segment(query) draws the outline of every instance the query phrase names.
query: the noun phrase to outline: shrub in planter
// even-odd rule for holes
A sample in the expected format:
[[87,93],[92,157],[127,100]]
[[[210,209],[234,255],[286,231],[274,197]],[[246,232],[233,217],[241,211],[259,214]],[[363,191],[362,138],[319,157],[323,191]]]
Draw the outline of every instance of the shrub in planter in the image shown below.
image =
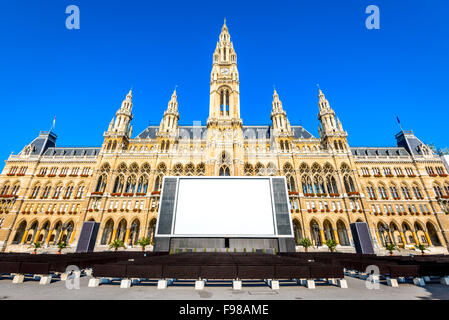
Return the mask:
[[116,251],[121,247],[125,248],[123,241],[119,239],[116,239],[111,242],[109,247],[110,249],[114,249],[114,251]]
[[308,249],[311,245],[312,247],[312,241],[308,238],[304,238],[299,241],[298,242],[299,245],[304,247],[305,252],[308,252]]
[[393,251],[396,250],[398,250],[397,246],[395,244],[391,243],[390,243],[385,246],[385,247],[388,252],[389,250],[390,255],[393,255]]
[[149,237],[145,237],[140,239],[136,243],[142,247],[142,251],[145,251],[145,247],[153,243],[152,242]]
[[329,251],[334,252],[336,251],[337,242],[336,241],[332,239],[328,239],[325,243],[328,247]]

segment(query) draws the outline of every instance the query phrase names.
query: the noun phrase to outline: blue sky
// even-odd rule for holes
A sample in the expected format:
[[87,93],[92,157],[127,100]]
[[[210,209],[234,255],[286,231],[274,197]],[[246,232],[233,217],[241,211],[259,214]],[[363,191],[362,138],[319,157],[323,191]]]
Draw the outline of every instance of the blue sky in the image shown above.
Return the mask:
[[[213,52],[225,16],[238,57],[241,99],[241,117],[246,125],[270,123],[272,92],[275,85],[292,124],[301,124],[317,137],[317,82],[323,90],[348,133],[350,146],[395,146],[394,134],[400,131],[394,115],[399,114],[404,129],[413,129],[419,138],[440,148],[449,145],[447,141],[449,50],[448,0],[406,1],[393,0],[385,1],[325,0],[311,1],[143,1],[95,1],[73,0],[43,1],[3,0],[0,5],[0,102],[2,114],[0,159],[6,159],[13,150],[16,154],[42,130],[48,130],[55,115],[59,146],[101,146],[103,133],[132,85],[134,96],[134,137],[149,124],[158,125],[174,88],[178,84],[180,123],[190,125],[196,120],[206,123],[209,105],[209,82]],[[380,9],[380,30],[367,30],[365,26],[365,7],[375,3]],[[80,30],[67,30],[65,8],[72,3],[80,7]]]

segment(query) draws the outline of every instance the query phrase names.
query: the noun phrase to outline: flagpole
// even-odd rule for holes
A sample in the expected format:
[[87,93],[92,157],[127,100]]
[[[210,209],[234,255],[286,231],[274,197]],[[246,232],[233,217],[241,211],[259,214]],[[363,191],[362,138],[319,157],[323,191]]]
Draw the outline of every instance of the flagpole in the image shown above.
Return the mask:
[[403,130],[403,129],[399,118],[397,114],[396,117],[398,123],[401,130],[402,132]]

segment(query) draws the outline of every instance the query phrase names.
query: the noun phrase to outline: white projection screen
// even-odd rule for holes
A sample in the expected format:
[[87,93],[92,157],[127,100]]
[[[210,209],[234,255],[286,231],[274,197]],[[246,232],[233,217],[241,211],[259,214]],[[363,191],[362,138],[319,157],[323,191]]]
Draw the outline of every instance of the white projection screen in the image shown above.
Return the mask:
[[264,236],[273,237],[275,233],[275,223],[270,178],[201,178],[179,177],[174,218],[173,236],[222,236],[226,237],[245,236]]

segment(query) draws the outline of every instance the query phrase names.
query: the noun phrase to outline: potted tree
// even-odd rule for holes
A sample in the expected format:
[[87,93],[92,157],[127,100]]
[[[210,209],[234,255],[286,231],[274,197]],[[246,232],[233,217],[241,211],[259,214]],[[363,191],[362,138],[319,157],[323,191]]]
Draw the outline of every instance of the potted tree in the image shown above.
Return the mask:
[[393,251],[396,250],[398,250],[397,246],[393,243],[390,243],[385,246],[385,247],[388,252],[389,250],[390,255],[393,255]]
[[142,247],[142,251],[145,251],[145,247],[151,244],[151,239],[147,237],[146,237],[139,239],[136,243]]
[[328,239],[325,243],[328,247],[330,252],[335,252],[336,250],[337,243],[336,241],[332,239]]
[[58,244],[58,249],[57,254],[61,254],[61,251],[67,247],[67,243],[64,241],[60,241]]
[[304,238],[302,239],[297,243],[300,245],[304,247],[305,252],[308,252],[308,248],[312,246],[312,243],[310,239],[308,238]]
[[113,240],[110,244],[109,248],[112,249],[113,247],[114,251],[116,251],[121,247],[125,247],[123,241],[120,239],[117,239]]
[[419,244],[413,248],[419,250],[420,250],[423,256],[424,254],[425,256],[425,251],[429,251],[429,249],[425,246],[422,244]]
[[37,254],[37,249],[42,247],[42,246],[41,242],[40,242],[36,241],[38,242],[32,243],[31,247],[33,247],[33,251],[32,254]]

